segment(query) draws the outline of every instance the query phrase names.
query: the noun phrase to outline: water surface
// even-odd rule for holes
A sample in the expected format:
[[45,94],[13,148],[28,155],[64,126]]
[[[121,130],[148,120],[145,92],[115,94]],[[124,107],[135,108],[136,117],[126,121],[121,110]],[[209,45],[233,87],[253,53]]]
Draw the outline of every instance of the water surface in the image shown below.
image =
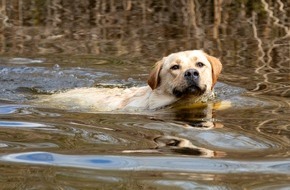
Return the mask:
[[[74,3],[63,1],[2,2],[1,20],[0,95],[0,184],[3,189],[261,189],[290,189],[290,127],[289,123],[290,23],[288,18],[290,14],[290,4],[285,1],[259,1],[239,2],[225,1],[221,4],[217,1],[120,1],[83,1]],[[188,49],[203,49],[210,54],[220,58],[225,68],[216,87],[217,99],[230,102],[232,106],[209,103],[176,109],[169,108],[141,113],[103,113],[72,109],[63,110],[45,105],[32,104],[37,95],[50,94],[78,87],[126,87],[146,85],[146,80],[153,64],[167,54]]]

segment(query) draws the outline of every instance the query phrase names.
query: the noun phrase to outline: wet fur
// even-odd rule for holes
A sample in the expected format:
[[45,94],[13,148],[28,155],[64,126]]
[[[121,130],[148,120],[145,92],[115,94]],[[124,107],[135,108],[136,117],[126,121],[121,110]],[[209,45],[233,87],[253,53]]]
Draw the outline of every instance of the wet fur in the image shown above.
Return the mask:
[[[125,89],[117,88],[110,89],[108,88],[81,88],[70,90],[65,92],[44,97],[42,97],[40,102],[51,106],[55,106],[63,108],[72,107],[76,109],[80,109],[84,108],[96,111],[130,110],[143,109],[158,109],[169,105],[179,100],[186,99],[198,100],[201,96],[206,97],[212,95],[212,90],[222,69],[222,65],[218,59],[207,54],[200,50],[190,50],[171,54],[156,63],[149,76],[148,81],[148,86],[142,87],[137,87]],[[192,68],[199,73],[199,79],[193,82],[186,78],[184,73]],[[196,62],[201,62],[205,65],[202,67],[198,67]],[[173,70],[172,65],[178,65],[179,69]]]

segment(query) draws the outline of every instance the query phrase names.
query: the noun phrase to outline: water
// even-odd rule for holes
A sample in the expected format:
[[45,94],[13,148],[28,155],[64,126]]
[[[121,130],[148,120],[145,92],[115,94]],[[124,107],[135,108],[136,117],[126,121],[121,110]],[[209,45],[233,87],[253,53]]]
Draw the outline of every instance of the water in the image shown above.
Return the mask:
[[[0,177],[1,189],[254,189],[290,189],[290,121],[289,117],[290,25],[288,17],[290,13],[290,3],[285,1],[251,1],[246,3],[223,1],[221,11],[217,1],[142,1],[84,1],[78,2],[62,1],[2,2],[1,22],[0,93]],[[188,49],[203,49],[210,54],[219,57],[224,65],[224,70],[216,86],[217,98],[224,101],[222,105],[209,103],[174,109],[168,108],[152,112],[134,113],[103,113],[72,109],[63,110],[45,105],[34,104],[36,95],[51,94],[78,87],[128,87],[145,85],[148,74],[155,61],[170,53]]]

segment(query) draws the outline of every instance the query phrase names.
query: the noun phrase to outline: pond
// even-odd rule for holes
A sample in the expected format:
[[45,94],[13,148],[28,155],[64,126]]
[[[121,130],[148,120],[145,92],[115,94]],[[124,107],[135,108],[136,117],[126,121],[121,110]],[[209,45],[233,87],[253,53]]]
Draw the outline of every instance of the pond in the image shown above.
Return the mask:
[[[1,188],[6,189],[215,189],[290,189],[290,119],[289,115],[290,77],[290,1],[198,1],[194,0],[182,1],[163,1],[149,0],[139,1],[125,0],[121,1],[89,0],[72,3],[68,0],[2,1],[0,19],[1,23],[0,46],[0,154]],[[138,113],[95,112],[75,109],[61,109],[47,105],[34,105],[35,97],[42,95],[48,95],[79,87],[121,87],[144,86],[154,63],[168,54],[189,49],[202,49],[209,54],[220,58],[223,65],[223,70],[216,87],[217,99],[232,105],[210,103],[195,105],[185,109],[173,110],[169,108]]]

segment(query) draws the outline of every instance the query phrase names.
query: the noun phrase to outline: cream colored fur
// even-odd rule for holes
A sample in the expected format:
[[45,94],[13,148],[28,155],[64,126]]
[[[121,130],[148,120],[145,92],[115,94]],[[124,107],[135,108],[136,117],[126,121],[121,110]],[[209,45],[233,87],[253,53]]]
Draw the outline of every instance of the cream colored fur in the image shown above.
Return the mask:
[[[41,98],[39,102],[55,107],[63,108],[86,109],[97,111],[130,110],[158,109],[174,103],[174,102],[191,99],[192,101],[196,101],[203,97],[211,96],[213,87],[221,71],[222,65],[218,59],[208,55],[200,50],[190,50],[171,54],[168,56],[157,62],[150,74],[148,81],[148,86],[140,87],[136,87],[124,89],[120,88],[83,88],[73,89],[66,92],[46,96]],[[189,70],[196,70],[199,74],[199,79],[195,86],[199,86],[203,94],[199,94],[195,88],[190,87],[191,82],[186,79],[185,74]]]

